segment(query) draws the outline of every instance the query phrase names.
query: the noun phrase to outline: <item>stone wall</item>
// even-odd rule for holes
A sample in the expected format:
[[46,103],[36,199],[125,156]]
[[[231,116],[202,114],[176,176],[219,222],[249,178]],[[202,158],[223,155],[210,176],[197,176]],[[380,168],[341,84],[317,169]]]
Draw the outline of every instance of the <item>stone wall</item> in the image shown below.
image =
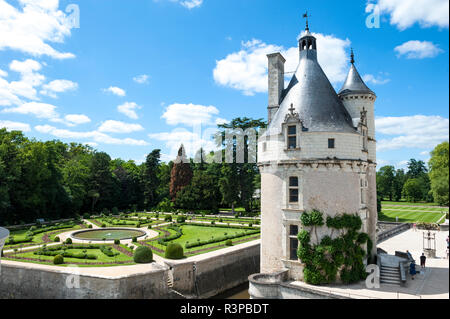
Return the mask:
[[167,298],[169,295],[169,290],[167,286],[166,275],[167,270],[161,267],[158,269],[144,273],[116,278],[108,278],[96,276],[79,275],[79,288],[68,288],[67,282],[72,282],[73,274],[69,271],[38,268],[25,264],[19,266],[2,264],[0,279],[0,298],[41,299],[142,299]]
[[168,262],[167,264],[171,269],[172,274],[168,274],[173,278],[173,289],[189,298],[208,298],[222,293],[230,289],[247,282],[249,275],[260,272],[260,242],[239,247],[227,248],[223,250],[212,253],[211,256],[198,256],[191,260],[178,262]]

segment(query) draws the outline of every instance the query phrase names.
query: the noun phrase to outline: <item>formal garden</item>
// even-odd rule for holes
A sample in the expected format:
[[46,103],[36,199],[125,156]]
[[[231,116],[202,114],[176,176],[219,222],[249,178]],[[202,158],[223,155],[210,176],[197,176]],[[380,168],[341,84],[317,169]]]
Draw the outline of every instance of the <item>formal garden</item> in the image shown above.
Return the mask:
[[[18,261],[61,266],[74,265],[82,267],[95,267],[129,265],[153,262],[153,254],[169,259],[181,259],[248,242],[260,238],[259,218],[248,218],[236,216],[216,216],[208,215],[204,212],[200,214],[186,213],[136,212],[128,214],[122,213],[116,214],[84,215],[85,219],[79,219],[60,222],[22,226],[12,230],[2,253],[4,259]],[[150,231],[155,235],[149,237]]]

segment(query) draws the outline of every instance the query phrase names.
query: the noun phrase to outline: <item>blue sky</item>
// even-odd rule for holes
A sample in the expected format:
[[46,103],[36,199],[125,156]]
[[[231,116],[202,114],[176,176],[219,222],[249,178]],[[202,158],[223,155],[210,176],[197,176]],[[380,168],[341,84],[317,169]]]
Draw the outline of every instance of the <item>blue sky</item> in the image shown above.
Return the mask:
[[[215,123],[239,117],[267,118],[267,95],[266,54],[279,50],[287,58],[286,71],[294,71],[297,61],[297,38],[304,28],[302,14],[307,10],[311,14],[310,29],[318,38],[319,61],[336,89],[340,88],[349,66],[349,51],[352,46],[356,56],[356,66],[368,85],[378,96],[376,103],[378,154],[379,166],[387,164],[403,167],[409,158],[428,159],[430,150],[437,144],[448,139],[449,67],[448,0],[304,1],[232,0],[0,0],[0,125],[12,129],[23,129],[27,136],[43,140],[55,139],[88,143],[112,156],[141,162],[152,149],[161,148],[164,160],[170,160],[182,141],[191,152],[203,145],[212,148],[206,129],[215,127]],[[366,19],[371,13],[380,13],[379,28],[367,28]],[[76,11],[71,10],[71,4],[79,8],[79,26]]]

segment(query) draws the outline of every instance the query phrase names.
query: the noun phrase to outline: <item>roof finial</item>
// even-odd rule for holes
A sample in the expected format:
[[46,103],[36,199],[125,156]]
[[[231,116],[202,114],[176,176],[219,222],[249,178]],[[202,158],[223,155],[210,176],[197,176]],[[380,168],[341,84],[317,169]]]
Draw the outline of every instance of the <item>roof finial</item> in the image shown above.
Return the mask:
[[308,17],[312,17],[309,15],[308,14],[307,10],[305,14],[303,14],[303,18],[307,19],[306,20],[306,27],[305,29],[308,33],[309,31]]
[[351,64],[354,64],[355,63],[354,56],[353,48],[351,48],[351,62],[350,60]]

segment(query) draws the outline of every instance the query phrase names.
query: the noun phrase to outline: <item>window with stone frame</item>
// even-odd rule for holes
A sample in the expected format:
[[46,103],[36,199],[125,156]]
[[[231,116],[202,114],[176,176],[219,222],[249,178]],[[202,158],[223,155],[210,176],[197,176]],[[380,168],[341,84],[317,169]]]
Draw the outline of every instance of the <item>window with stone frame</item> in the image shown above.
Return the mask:
[[366,204],[366,193],[368,186],[368,184],[367,179],[365,175],[362,175],[360,179],[360,192],[361,204],[364,205]]
[[290,149],[296,149],[297,147],[297,126],[295,125],[290,125],[288,126],[287,139],[288,143],[287,148]]
[[328,141],[328,148],[330,149],[334,149],[335,147],[335,139],[333,138],[329,138]]
[[289,259],[293,261],[298,260],[297,252],[298,248],[298,238],[296,237],[290,237],[289,240]]
[[292,176],[290,177],[289,178],[289,203],[298,203],[299,201],[299,181],[297,176]]

